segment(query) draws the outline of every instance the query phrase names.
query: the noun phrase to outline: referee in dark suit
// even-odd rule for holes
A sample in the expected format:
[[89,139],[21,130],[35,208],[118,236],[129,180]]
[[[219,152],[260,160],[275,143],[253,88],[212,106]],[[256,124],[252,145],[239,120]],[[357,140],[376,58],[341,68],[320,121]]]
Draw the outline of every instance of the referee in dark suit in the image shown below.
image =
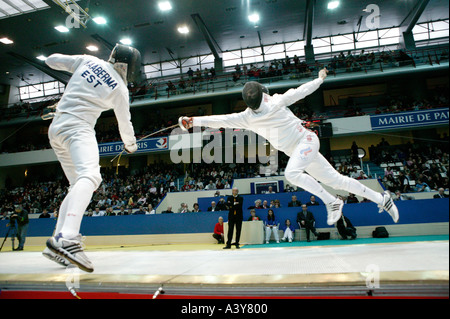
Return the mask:
[[226,246],[222,249],[230,249],[232,244],[231,243],[233,237],[234,227],[236,227],[236,240],[234,244],[239,249],[239,242],[240,238],[243,219],[243,209],[242,211],[243,203],[243,197],[238,195],[238,189],[233,187],[232,192],[232,196],[228,196],[226,204],[229,210],[228,221],[228,230]]

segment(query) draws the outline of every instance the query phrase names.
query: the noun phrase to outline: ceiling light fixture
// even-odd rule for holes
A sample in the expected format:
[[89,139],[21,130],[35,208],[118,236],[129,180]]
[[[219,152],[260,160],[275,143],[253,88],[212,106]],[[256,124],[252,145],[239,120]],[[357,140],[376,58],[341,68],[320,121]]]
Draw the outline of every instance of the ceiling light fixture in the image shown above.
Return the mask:
[[92,52],[95,52],[99,50],[97,46],[93,45],[90,45],[86,47],[86,49]]
[[258,13],[255,13],[248,16],[249,21],[255,23],[259,21],[260,19],[260,17]]
[[132,44],[132,40],[128,38],[124,38],[120,40],[120,44],[121,43],[125,45],[130,45]]
[[163,1],[158,3],[159,9],[162,11],[168,11],[172,9],[172,6],[170,2],[168,1]]
[[97,18],[93,18],[93,20],[96,24],[103,25],[107,23],[106,19],[102,17],[95,17]]
[[338,6],[339,8],[340,2],[341,1],[330,1],[328,4],[328,9],[331,10],[336,9]]
[[70,31],[69,30],[67,27],[60,25],[58,26],[56,26],[55,29],[60,32],[62,33],[66,33]]
[[12,44],[13,42],[13,41],[6,37],[2,38],[1,37],[0,42],[2,42],[4,44],[9,45],[7,44]]
[[44,61],[48,58],[42,55],[41,55],[36,57],[38,60]]
[[182,34],[185,34],[189,33],[189,28],[186,26],[182,26],[178,28],[178,32]]

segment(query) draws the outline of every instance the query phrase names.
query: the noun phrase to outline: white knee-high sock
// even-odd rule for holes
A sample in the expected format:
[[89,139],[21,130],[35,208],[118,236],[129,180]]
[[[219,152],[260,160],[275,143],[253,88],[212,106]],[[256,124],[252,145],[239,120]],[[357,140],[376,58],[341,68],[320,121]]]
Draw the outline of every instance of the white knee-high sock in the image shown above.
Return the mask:
[[63,225],[64,225],[65,218],[67,211],[68,202],[70,201],[70,197],[71,193],[70,190],[69,190],[60,207],[58,213],[57,222],[56,227],[54,232],[54,236],[60,233]]
[[79,233],[82,219],[85,211],[92,197],[93,192],[97,189],[93,182],[89,179],[85,178],[81,178],[74,184],[70,192],[65,216],[62,227],[60,231],[63,237],[69,239],[76,237]]
[[314,178],[309,175],[305,173],[301,173],[296,175],[294,179],[296,179],[291,183],[295,182],[294,184],[302,188],[312,194],[320,198],[325,204],[329,204],[335,201],[336,197],[332,195],[323,188]]
[[361,197],[366,198],[377,204],[380,204],[383,200],[383,195],[367,187],[361,183],[357,180],[347,177],[345,177],[346,181],[343,186],[342,189],[349,192]]

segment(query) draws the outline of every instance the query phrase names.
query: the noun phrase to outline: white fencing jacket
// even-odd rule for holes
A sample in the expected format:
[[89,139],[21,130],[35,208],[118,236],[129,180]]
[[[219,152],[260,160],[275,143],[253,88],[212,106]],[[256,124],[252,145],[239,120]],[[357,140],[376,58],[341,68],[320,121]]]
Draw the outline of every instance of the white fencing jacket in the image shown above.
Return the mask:
[[114,69],[113,64],[89,55],[71,55],[53,54],[45,60],[46,64],[53,69],[72,73],[72,76],[56,109],[56,113],[67,113],[77,117],[89,123],[93,129],[97,120],[103,111],[113,109],[117,119],[121,138],[125,145],[131,145],[136,143],[131,118],[129,103],[129,92],[126,84],[118,72]]
[[228,128],[245,129],[253,131],[266,139],[277,149],[285,153],[286,155],[291,156],[295,149],[307,132],[312,132],[302,126],[303,121],[293,114],[294,113],[287,107],[311,94],[318,89],[323,82],[321,78],[306,83],[295,89],[290,89],[283,95],[275,94],[272,96],[264,94],[262,103],[259,109],[255,111],[249,108],[242,112],[233,114],[212,116],[193,117],[193,126],[201,126],[213,128]]

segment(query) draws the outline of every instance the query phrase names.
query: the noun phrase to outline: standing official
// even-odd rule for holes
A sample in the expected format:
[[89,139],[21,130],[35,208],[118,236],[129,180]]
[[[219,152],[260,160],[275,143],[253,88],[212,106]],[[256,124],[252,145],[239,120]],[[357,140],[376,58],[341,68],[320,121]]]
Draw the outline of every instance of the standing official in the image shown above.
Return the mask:
[[229,210],[228,221],[228,228],[227,241],[226,245],[223,249],[230,249],[232,244],[231,242],[233,237],[234,228],[236,228],[236,234],[235,241],[234,245],[239,249],[239,244],[242,226],[243,218],[243,212],[242,208],[243,204],[243,197],[238,195],[238,190],[235,186],[232,190],[232,196],[228,196],[226,204]]

